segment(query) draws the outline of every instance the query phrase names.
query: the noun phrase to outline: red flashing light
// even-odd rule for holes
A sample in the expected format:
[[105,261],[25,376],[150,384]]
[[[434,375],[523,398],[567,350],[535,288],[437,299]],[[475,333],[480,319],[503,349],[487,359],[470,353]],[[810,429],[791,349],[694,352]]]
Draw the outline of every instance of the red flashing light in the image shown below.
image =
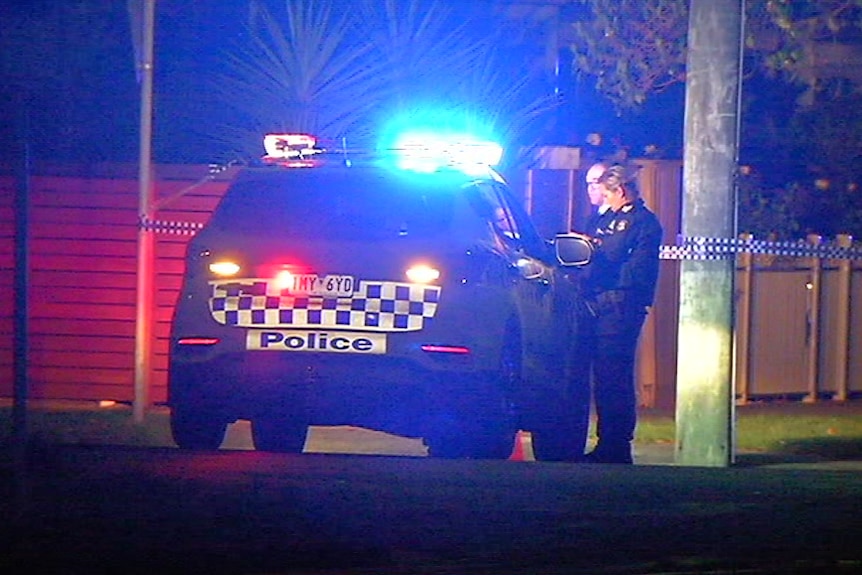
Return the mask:
[[420,346],[420,350],[430,353],[446,353],[460,355],[470,354],[471,352],[468,347],[460,346],[435,345],[429,344],[425,344]]
[[192,337],[182,338],[177,341],[178,345],[210,346],[217,344],[221,340],[218,338]]

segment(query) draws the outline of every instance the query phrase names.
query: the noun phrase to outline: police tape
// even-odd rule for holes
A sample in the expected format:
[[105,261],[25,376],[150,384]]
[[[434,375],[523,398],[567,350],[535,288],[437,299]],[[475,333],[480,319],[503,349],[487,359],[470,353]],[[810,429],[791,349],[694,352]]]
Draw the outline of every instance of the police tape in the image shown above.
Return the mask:
[[[737,254],[744,253],[759,255],[844,260],[862,260],[862,245],[843,246],[830,242],[814,244],[803,240],[793,241],[779,241],[759,240],[751,238],[720,238],[696,236],[687,237],[679,235],[676,244],[660,246],[659,258],[665,260],[715,260],[735,258]],[[203,228],[203,223],[183,221],[159,220],[140,218],[138,228],[149,231],[186,235],[193,235]]]
[[833,243],[812,243],[804,241],[773,241],[742,238],[717,238],[693,236],[692,237],[678,236],[676,245],[660,245],[659,259],[672,260],[713,260],[735,258],[737,254],[744,253],[759,255],[828,259],[862,260],[862,249],[859,245],[843,246]]
[[204,224],[200,223],[184,221],[158,220],[144,218],[140,218],[138,226],[141,230],[184,235],[193,235],[203,228]]

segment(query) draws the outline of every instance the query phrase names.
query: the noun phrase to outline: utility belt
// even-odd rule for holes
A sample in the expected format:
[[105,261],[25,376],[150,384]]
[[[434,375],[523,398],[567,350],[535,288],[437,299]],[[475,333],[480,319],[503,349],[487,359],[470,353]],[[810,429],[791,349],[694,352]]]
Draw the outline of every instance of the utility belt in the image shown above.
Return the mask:
[[625,290],[610,290],[597,293],[591,299],[599,305],[616,304],[621,304],[629,297],[629,291]]
[[645,313],[647,309],[645,306],[641,306],[633,305],[633,298],[634,294],[629,290],[609,290],[586,296],[585,303],[586,310],[594,317],[605,316],[613,314],[621,315],[634,312],[639,313]]

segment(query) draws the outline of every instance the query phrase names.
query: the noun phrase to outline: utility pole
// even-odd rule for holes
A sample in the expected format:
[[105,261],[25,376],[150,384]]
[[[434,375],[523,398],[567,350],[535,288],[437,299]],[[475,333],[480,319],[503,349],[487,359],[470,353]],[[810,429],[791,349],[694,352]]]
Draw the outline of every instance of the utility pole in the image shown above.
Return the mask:
[[143,423],[150,401],[149,394],[151,385],[153,320],[155,243],[154,234],[144,223],[152,219],[152,168],[151,164],[152,130],[153,56],[155,14],[155,0],[143,0],[142,47],[139,60],[140,74],[140,134],[138,231],[135,354],[133,418],[136,423]]
[[722,467],[732,464],[734,445],[733,330],[735,252],[725,248],[736,235],[736,181],[744,8],[744,0],[691,0],[689,16],[684,142],[682,234],[691,253],[681,263],[677,379],[675,463],[685,465]]
[[15,200],[14,337],[13,367],[14,377],[14,386],[12,419],[13,427],[13,451],[15,486],[15,511],[14,520],[20,520],[25,514],[29,499],[29,470],[27,460],[30,442],[28,409],[29,393],[29,297],[30,273],[30,229],[31,157],[30,140],[31,136],[30,99],[30,84],[22,81],[22,86],[18,88],[19,134],[21,160],[19,177]]

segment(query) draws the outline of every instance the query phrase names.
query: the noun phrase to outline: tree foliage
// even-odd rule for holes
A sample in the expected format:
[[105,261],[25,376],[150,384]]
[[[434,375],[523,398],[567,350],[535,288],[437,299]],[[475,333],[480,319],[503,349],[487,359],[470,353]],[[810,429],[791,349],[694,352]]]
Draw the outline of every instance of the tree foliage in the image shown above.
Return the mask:
[[739,228],[759,235],[776,232],[782,237],[792,237],[815,233],[830,237],[843,232],[862,238],[862,193],[859,188],[862,181],[862,93],[823,99],[814,106],[792,109],[788,114],[773,110],[768,105],[760,105],[755,115],[751,110],[743,113],[742,139],[740,149],[744,172],[739,181]]
[[251,41],[235,46],[226,54],[227,69],[212,86],[222,101],[236,111],[233,128],[221,127],[213,132],[228,137],[238,153],[247,156],[259,153],[260,134],[267,131],[308,131],[333,137],[347,137],[353,142],[367,142],[385,120],[400,114],[421,116],[429,107],[461,125],[484,123],[497,137],[511,141],[529,132],[529,127],[554,107],[556,100],[533,90],[532,78],[513,73],[512,64],[500,58],[495,51],[496,30],[477,12],[454,9],[451,4],[436,0],[357,0],[347,9],[338,0],[287,0],[282,11],[271,11],[260,2],[253,3],[245,36]]
[[260,149],[260,134],[267,132],[289,131],[318,133],[322,131],[340,133],[356,122],[363,112],[373,104],[366,95],[380,87],[379,66],[366,66],[367,46],[357,46],[350,42],[353,30],[352,23],[343,15],[335,14],[330,4],[308,2],[304,3],[286,2],[282,14],[274,14],[263,5],[255,2],[251,6],[243,40],[225,53],[225,72],[217,76],[212,88],[225,105],[234,111],[230,122],[213,130],[212,135],[233,146],[237,154],[246,155],[250,145],[255,151]]
[[591,17],[574,23],[575,31],[573,49],[576,55],[574,63],[575,73],[592,75],[596,78],[596,88],[613,101],[620,108],[630,108],[643,104],[649,95],[684,80],[688,15],[687,2],[683,0],[579,0],[589,6]]
[[[572,0],[586,7],[587,16],[573,23],[575,34],[571,48],[576,55],[574,72],[595,77],[597,88],[623,110],[640,106],[649,96],[685,79],[689,0]],[[746,3],[746,44],[751,54],[751,68],[809,86],[804,103],[811,103],[816,92],[848,85],[855,90],[862,88],[862,70],[841,66],[842,60],[853,56],[862,34],[862,0],[751,0]]]
[[[773,233],[786,238],[812,233],[827,235],[847,233],[862,237],[862,112],[862,31],[862,0],[749,0],[746,4],[746,50],[741,157],[747,171],[740,179],[739,228],[762,236]],[[587,16],[575,24],[576,38],[572,49],[577,55],[577,73],[594,75],[597,89],[613,102],[620,114],[635,111],[650,97],[675,84],[684,82],[688,0],[575,0],[587,8]]]

